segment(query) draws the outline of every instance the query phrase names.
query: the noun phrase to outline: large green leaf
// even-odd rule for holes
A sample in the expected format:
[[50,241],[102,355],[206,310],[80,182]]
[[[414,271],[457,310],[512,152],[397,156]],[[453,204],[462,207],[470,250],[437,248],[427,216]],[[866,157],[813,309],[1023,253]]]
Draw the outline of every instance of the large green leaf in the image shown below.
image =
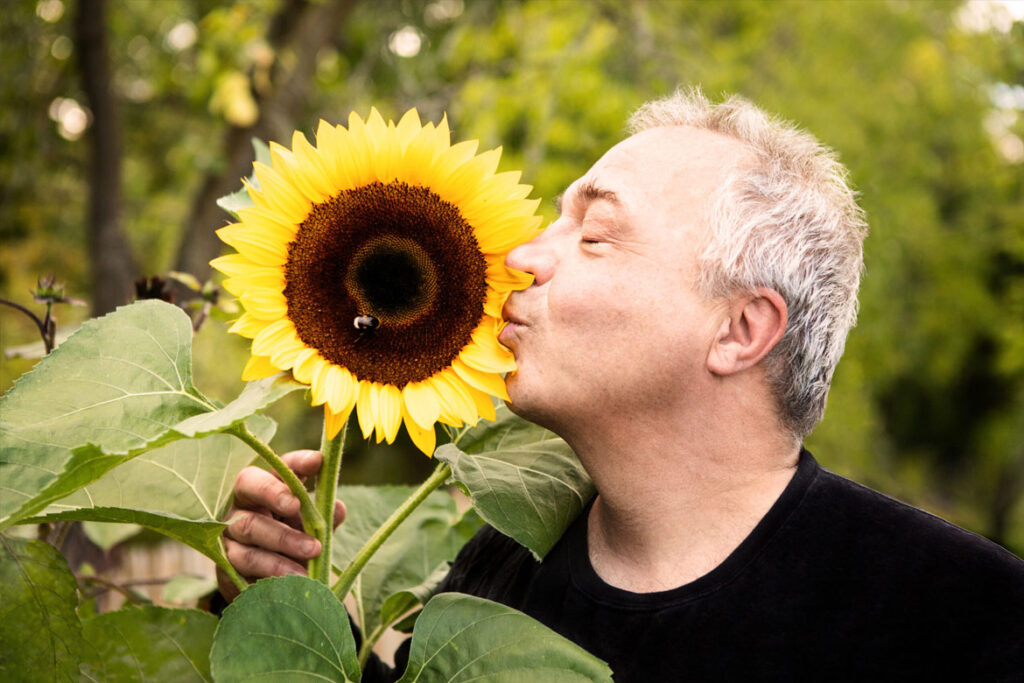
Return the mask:
[[0,401],[0,526],[24,518],[73,490],[53,485],[69,475],[76,479],[103,471],[80,461],[73,463],[72,450],[86,444],[101,444],[107,453],[126,453],[144,448],[167,434],[172,426],[194,415],[214,410],[215,406],[193,387],[191,373],[191,326],[188,316],[175,306],[150,299],[121,308],[105,317],[90,321],[21,378]]
[[90,647],[89,654],[83,658],[80,669],[82,679],[99,683],[140,682],[165,682],[211,681],[209,655],[218,621],[214,615],[191,609],[171,609],[144,605],[106,613],[85,620],[82,625],[83,635]]
[[[142,525],[186,543],[219,562],[226,562],[218,541],[224,526],[221,520],[230,502],[233,484],[236,474],[254,458],[253,452],[240,440],[225,434],[213,434],[200,439],[177,441],[139,456],[115,468],[99,479],[51,505],[29,521],[84,520],[107,522],[128,522]],[[251,432],[266,442],[272,437],[275,425],[269,418],[254,415],[247,424]]]
[[399,683],[427,683],[477,681],[519,683],[576,681],[583,682],[611,681],[611,671],[605,663],[525,614],[491,601],[456,593],[442,593],[430,600],[417,621],[411,645],[408,666]]
[[296,575],[261,580],[243,592],[225,611],[216,632],[211,653],[211,666],[214,680],[220,683],[263,681],[358,681],[361,675],[347,612],[327,586],[308,578]]
[[515,416],[504,406],[500,406],[496,423],[479,423],[460,437],[456,445],[446,444],[436,451],[435,458],[451,465],[455,479],[470,495],[479,514],[488,523],[528,548],[539,560],[551,549],[594,494],[593,484],[570,447],[561,439],[549,431]]
[[0,585],[3,597],[0,601],[0,681],[72,681],[78,679],[78,662],[85,649],[80,621],[76,613],[77,600],[77,584],[66,562],[56,549],[44,542],[10,537],[0,534]]
[[4,494],[0,499],[0,527],[26,519],[142,453],[181,438],[209,435],[240,423],[265,406],[302,385],[281,375],[249,383],[238,398],[221,408],[202,396],[191,383],[191,328],[189,318],[178,308],[152,299],[124,307],[107,316],[90,322],[18,381],[0,401],[0,473]]
[[[400,603],[393,601],[382,611],[387,599],[401,592],[412,598],[418,595],[429,597],[429,590],[423,586],[440,566],[452,560],[481,524],[474,514],[466,517],[459,513],[451,496],[444,491],[435,491],[405,520],[370,560],[353,584],[352,594],[356,601],[356,615],[364,634],[369,634],[383,623],[388,624],[419,603],[409,599]],[[339,498],[345,502],[348,511],[346,521],[336,529],[332,546],[332,559],[335,566],[342,570],[366,541],[399,505],[414,491],[414,487],[358,486],[344,486],[339,489]]]

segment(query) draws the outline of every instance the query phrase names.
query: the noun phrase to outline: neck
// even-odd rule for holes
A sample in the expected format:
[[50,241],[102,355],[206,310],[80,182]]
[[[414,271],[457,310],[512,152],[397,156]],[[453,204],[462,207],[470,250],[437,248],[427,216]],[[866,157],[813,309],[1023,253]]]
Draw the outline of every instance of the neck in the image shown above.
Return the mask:
[[794,474],[799,457],[799,443],[771,426],[777,423],[773,416],[757,416],[746,412],[745,418],[727,420],[728,429],[717,428],[711,421],[690,421],[683,424],[653,423],[632,425],[630,429],[590,431],[584,439],[569,439],[599,490],[588,521],[588,547],[593,568],[608,584],[634,592],[660,591],[684,585],[713,570],[746,538],[779,497]]

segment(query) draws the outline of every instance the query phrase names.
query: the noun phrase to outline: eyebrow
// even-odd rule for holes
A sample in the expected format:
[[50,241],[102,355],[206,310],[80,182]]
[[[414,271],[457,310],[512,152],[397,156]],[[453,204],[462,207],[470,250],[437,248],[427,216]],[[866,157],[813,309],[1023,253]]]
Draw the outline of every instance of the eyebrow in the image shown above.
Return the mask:
[[[587,204],[597,200],[604,200],[621,207],[621,202],[618,196],[614,191],[601,187],[593,180],[588,180],[582,184],[576,192]],[[562,204],[564,193],[558,195],[555,199],[555,206],[559,213],[562,213]]]

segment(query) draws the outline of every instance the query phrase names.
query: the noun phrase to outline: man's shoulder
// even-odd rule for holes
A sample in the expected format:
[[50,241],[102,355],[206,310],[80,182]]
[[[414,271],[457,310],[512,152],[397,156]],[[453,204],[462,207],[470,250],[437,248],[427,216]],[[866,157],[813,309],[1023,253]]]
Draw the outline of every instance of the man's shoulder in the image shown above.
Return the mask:
[[997,580],[999,585],[1013,588],[1024,601],[1024,560],[991,540],[957,526],[937,516],[822,468],[815,483],[814,493],[807,502],[811,509],[803,512],[827,527],[821,530],[833,539],[832,550],[859,554],[861,562],[875,565],[891,578],[902,573],[908,576],[924,571],[939,582],[944,576],[950,581],[966,581]]

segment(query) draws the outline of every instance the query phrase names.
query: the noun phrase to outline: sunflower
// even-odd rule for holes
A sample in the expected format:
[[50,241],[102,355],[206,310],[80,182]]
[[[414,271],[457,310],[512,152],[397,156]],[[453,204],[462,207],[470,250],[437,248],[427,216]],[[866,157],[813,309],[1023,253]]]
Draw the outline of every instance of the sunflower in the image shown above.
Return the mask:
[[252,340],[250,357],[241,377],[252,380],[286,371],[310,386],[313,406],[324,405],[326,432],[333,438],[355,408],[363,437],[393,442],[403,422],[414,443],[429,456],[433,451],[435,422],[456,426],[495,416],[492,397],[508,399],[502,374],[515,369],[513,355],[497,341],[503,304],[511,291],[528,286],[532,276],[505,267],[505,253],[536,235],[542,218],[534,214],[540,201],[527,199],[532,187],[519,184],[519,172],[495,173],[501,148],[478,154],[476,140],[451,144],[447,120],[422,125],[415,108],[394,125],[373,109],[365,122],[353,112],[346,128],[320,121],[314,146],[298,131],[293,136],[291,150],[271,142],[271,164],[254,163],[255,184],[245,183],[254,206],[237,210],[239,222],[218,230],[218,236],[239,252],[214,259],[210,264],[227,276],[223,287],[238,297],[245,311],[229,330]]

